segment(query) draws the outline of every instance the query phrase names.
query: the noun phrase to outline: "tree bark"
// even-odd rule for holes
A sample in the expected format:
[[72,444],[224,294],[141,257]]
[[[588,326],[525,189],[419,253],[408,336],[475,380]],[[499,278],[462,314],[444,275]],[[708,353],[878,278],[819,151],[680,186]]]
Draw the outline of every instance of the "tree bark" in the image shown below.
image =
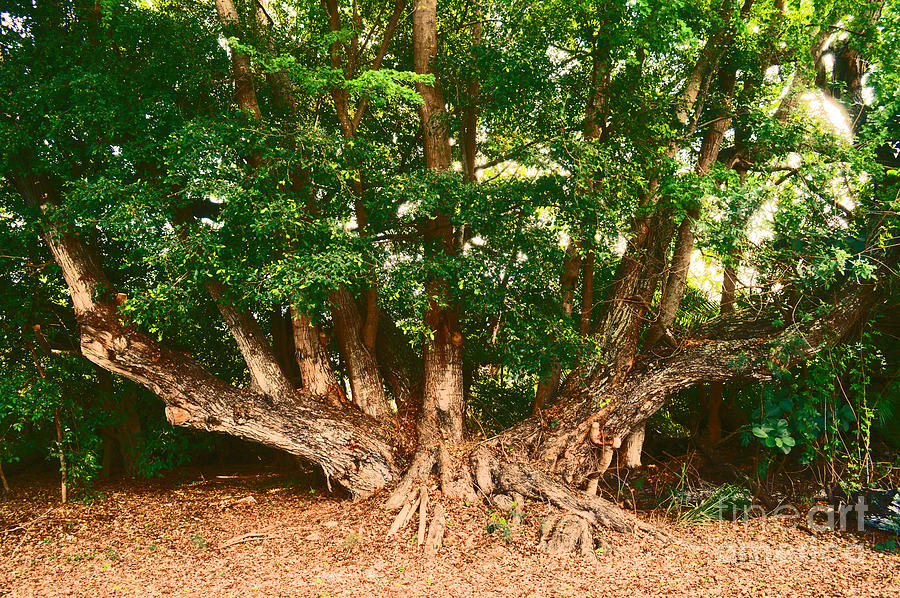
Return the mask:
[[119,401],[115,402],[115,391],[114,380],[109,371],[99,367],[95,367],[98,380],[99,405],[106,411],[117,414],[118,418],[115,424],[101,430],[104,442],[104,452],[101,473],[101,477],[109,477],[115,449],[118,451],[125,475],[130,477],[136,475],[136,466],[137,450],[141,435],[141,422],[136,403],[137,395],[137,387],[126,382],[127,386]]
[[[447,280],[433,275],[426,283],[428,299],[424,320],[430,338],[426,339],[424,349],[423,403],[419,418],[419,441],[428,444],[441,440],[453,443],[461,442],[465,436],[464,424],[465,402],[464,397],[462,348],[463,338]],[[419,108],[426,166],[429,170],[440,173],[449,169],[451,157],[443,95],[439,80],[435,79],[434,84],[416,83],[416,87],[424,102]],[[419,74],[431,74],[431,61],[437,52],[437,25],[436,0],[419,0],[414,4],[413,19],[413,42],[415,71]],[[426,260],[432,261],[458,253],[457,238],[446,208],[440,208],[424,227],[426,242]]]
[[624,465],[628,468],[637,468],[641,466],[641,459],[646,429],[646,422],[642,422],[625,437],[620,454],[624,455]]
[[[387,400],[375,357],[375,350],[380,312],[376,274],[373,267],[369,270],[370,285],[365,294],[365,320],[360,316],[359,309],[349,292],[343,285],[330,295],[332,317],[338,337],[338,343],[345,362],[350,383],[352,401],[366,413],[374,417],[388,418],[393,415]],[[367,99],[360,99],[354,114],[350,112],[349,96],[346,90],[336,86],[332,91],[332,99],[344,139],[349,141],[355,137],[367,104]],[[331,45],[331,68],[343,70],[345,79],[355,74],[355,58],[362,50],[359,46],[358,33],[354,32],[349,53],[344,45],[337,41]],[[357,179],[351,182],[358,233],[362,237],[367,237],[368,217],[363,203],[364,183],[362,169],[357,171]],[[405,6],[405,0],[398,0],[395,5],[394,12],[387,26],[372,68],[379,69],[390,45],[395,28]],[[336,0],[323,0],[323,6],[328,14],[330,29],[335,32],[341,30],[341,17]]]
[[[781,316],[737,313],[719,317],[697,330],[695,338],[683,340],[680,349],[663,356],[648,354],[637,360],[626,377],[617,381],[604,364],[579,377],[579,385],[564,385],[556,402],[541,419],[531,418],[501,435],[500,443],[507,447],[519,447],[518,455],[536,457],[550,470],[560,473],[568,482],[579,483],[588,472],[595,443],[590,440],[592,424],[599,423],[604,438],[622,438],[657,411],[672,394],[698,384],[760,381],[772,379],[774,368],[788,367],[843,339],[865,315],[879,297],[874,283],[861,284],[852,279],[837,292],[830,312],[807,325],[796,324],[781,332],[771,322]],[[885,267],[880,276],[886,277],[897,257],[893,254],[884,260]],[[553,420],[554,426],[548,429],[543,422]]]
[[68,496],[68,470],[63,441],[64,439],[62,431],[59,409],[54,409],[54,420],[56,435],[56,442],[60,467],[60,480],[61,502],[66,504]]
[[[474,183],[478,181],[476,169],[477,143],[478,107],[480,96],[480,82],[477,75],[474,71],[469,76],[466,86],[466,104],[463,114],[462,131],[463,171],[467,181]],[[472,45],[480,45],[482,37],[481,9],[477,7],[474,13],[475,21],[471,29]],[[472,58],[477,59],[473,54]]]
[[297,362],[299,367],[303,391],[313,396],[323,398],[332,408],[340,408],[344,405],[345,397],[341,386],[336,377],[326,348],[322,345],[320,328],[313,324],[306,315],[292,306],[290,311],[292,331]]
[[[712,444],[720,443],[722,436],[721,409],[723,402],[723,390],[724,386],[722,382],[714,382],[710,384],[708,396],[707,439]],[[733,264],[730,260],[724,267],[720,307],[720,315],[733,313],[734,309],[737,275]]]
[[[232,71],[235,88],[235,99],[237,106],[250,112],[253,117],[260,118],[262,114],[257,99],[249,56],[232,50],[231,53]],[[215,0],[217,15],[226,36],[235,34],[240,24],[240,18],[232,0]]]
[[364,342],[362,336],[362,324],[357,307],[351,294],[345,287],[341,286],[329,296],[339,346],[344,357],[348,375],[352,402],[366,414],[378,418],[390,418],[392,413],[385,394],[374,353]]
[[234,305],[226,294],[228,289],[217,280],[210,280],[205,285],[219,310],[229,331],[236,342],[250,373],[251,383],[264,394],[275,397],[291,397],[295,389],[282,370],[274,353],[257,321],[249,312]]
[[418,410],[422,401],[423,385],[423,360],[413,349],[407,337],[389,317],[383,315],[379,327],[380,331],[376,339],[376,354],[383,377],[391,388],[392,395],[396,403],[398,414],[402,419],[412,418]]
[[[694,224],[699,216],[699,209],[693,208],[687,211],[679,226],[674,250],[669,269],[669,275],[663,288],[656,319],[649,329],[645,341],[645,347],[652,347],[667,333],[674,322],[686,289],[694,247]],[[706,176],[711,166],[717,159],[725,133],[731,125],[730,104],[736,83],[736,73],[732,65],[727,65],[720,73],[720,92],[724,98],[723,104],[716,113],[718,117],[712,124],[704,137],[695,171],[698,177]]]
[[593,298],[594,276],[594,253],[593,249],[589,249],[586,254],[582,264],[582,295],[580,319],[580,333],[584,338],[590,334],[592,325]]
[[11,494],[11,490],[4,472],[2,465],[2,460],[0,460],[0,483],[2,483],[2,496],[0,496],[0,501],[4,500]]
[[283,305],[274,304],[270,313],[270,325],[272,340],[272,348],[279,365],[291,384],[295,389],[301,388],[302,384],[296,350],[294,345],[293,332],[289,308],[286,315]]
[[[63,273],[81,330],[81,348],[84,356],[104,369],[121,375],[149,389],[166,403],[166,415],[171,423],[209,431],[218,431],[278,448],[320,465],[328,476],[344,486],[356,496],[366,496],[397,479],[398,470],[388,432],[367,416],[336,410],[320,403],[308,394],[291,392],[290,396],[264,394],[234,387],[215,377],[187,355],[169,349],[120,320],[115,303],[110,297],[114,289],[81,239],[48,217],[43,220],[43,239]],[[25,199],[46,214],[53,211],[52,192],[47,181],[16,175],[16,184]]]

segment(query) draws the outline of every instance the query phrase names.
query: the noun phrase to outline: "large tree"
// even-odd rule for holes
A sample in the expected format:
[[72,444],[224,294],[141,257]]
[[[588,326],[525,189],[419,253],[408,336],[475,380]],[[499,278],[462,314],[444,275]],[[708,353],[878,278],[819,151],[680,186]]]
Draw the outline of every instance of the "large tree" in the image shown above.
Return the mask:
[[[638,463],[646,421],[672,394],[695,385],[766,379],[841,339],[862,321],[895,263],[895,162],[897,91],[895,6],[864,2],[798,3],[775,0],[580,2],[498,0],[474,6],[457,0],[278,2],[38,2],[13,4],[0,18],[0,129],[4,235],[40,235],[68,288],[86,358],[155,392],[173,424],[231,434],[285,450],[317,465],[357,497],[397,484],[387,506],[410,510],[419,486],[436,472],[444,496],[471,499],[506,492],[549,501],[579,514],[560,521],[554,532],[589,550],[587,524],[647,528],[594,495],[598,478],[624,443],[630,464]],[[689,331],[674,327],[698,245],[728,264],[729,308],[721,316]],[[526,389],[519,404],[498,403],[508,425],[487,439],[466,406],[477,395],[479,411],[492,410],[485,379]],[[246,366],[244,376],[228,375],[233,349],[198,343],[198,330],[227,330]],[[748,245],[751,224],[766,233]]]

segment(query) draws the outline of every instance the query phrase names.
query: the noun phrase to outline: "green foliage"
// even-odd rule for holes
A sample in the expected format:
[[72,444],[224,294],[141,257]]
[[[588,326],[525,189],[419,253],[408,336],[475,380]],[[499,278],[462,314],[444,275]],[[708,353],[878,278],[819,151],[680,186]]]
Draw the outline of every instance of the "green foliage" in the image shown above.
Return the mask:
[[709,491],[692,487],[687,470],[687,464],[683,464],[681,472],[673,486],[668,490],[668,494],[658,505],[665,509],[666,515],[682,525],[699,525],[728,519],[742,513],[751,503],[751,494],[742,486],[731,484],[724,484]]
[[801,463],[827,463],[839,482],[848,490],[854,490],[872,481],[873,467],[871,454],[872,436],[881,404],[890,405],[894,400],[890,394],[880,393],[872,385],[872,374],[884,366],[885,362],[878,346],[879,336],[874,333],[864,333],[858,341],[824,351],[795,371],[781,371],[773,384],[760,386],[760,402],[749,429],[743,436],[745,444],[755,437],[763,446],[788,454],[796,447],[800,452],[798,458]]
[[491,516],[490,521],[485,528],[488,534],[497,534],[503,541],[507,543],[511,542],[513,538],[511,528],[506,519],[502,516],[494,512]]
[[[248,372],[206,288],[211,279],[226,285],[224,301],[252,313],[267,330],[271,311],[292,304],[333,337],[330,294],[343,287],[359,299],[374,287],[382,315],[396,322],[417,354],[433,332],[422,320],[430,301],[452,306],[462,328],[471,425],[490,436],[530,415],[535,384],[556,363],[565,373],[590,360],[602,362],[605,339],[580,333],[577,310],[582,281],[572,291],[575,308],[563,307],[560,273],[570,239],[582,254],[595,253],[593,328],[604,315],[623,249],[638,235],[645,215],[661,230],[697,210],[696,248],[715,263],[743,269],[737,306],[773,315],[775,328],[790,332],[768,359],[775,368],[805,345],[796,327],[821,315],[842,282],[872,282],[897,234],[897,168],[885,170],[874,159],[885,141],[900,139],[900,18],[895,4],[886,3],[879,23],[869,23],[870,3],[772,3],[712,3],[707,0],[538,1],[441,2],[436,54],[426,75],[414,72],[409,10],[399,17],[391,43],[380,46],[394,2],[338,3],[336,20],[318,3],[278,2],[268,7],[271,26],[260,24],[258,3],[237,0],[237,22],[221,25],[210,5],[182,0],[105,0],[97,5],[99,18],[76,2],[15,2],[0,12],[0,327],[0,458],[11,460],[34,454],[66,454],[74,481],[85,485],[99,467],[101,429],[122,423],[108,402],[121,397],[123,382],[103,391],[87,363],[77,356],[78,328],[59,269],[38,237],[45,216],[99,250],[97,258],[115,288],[127,292],[119,317],[163,343],[186,353],[228,383],[247,384]],[[864,476],[872,431],[897,425],[896,384],[873,395],[871,341],[836,350],[764,386],[748,439],[779,453],[842,461],[850,478]],[[810,74],[809,48],[818,33],[849,22],[856,33],[841,42],[866,54],[872,107],[849,106],[859,117],[852,143],[803,98],[788,119],[771,118],[793,81]],[[137,473],[149,476],[182,464],[203,442],[163,422],[159,405],[141,397],[142,435],[133,448]],[[450,136],[452,168],[438,174],[425,167],[417,87],[440,83],[447,113],[425,125]],[[687,127],[676,119],[692,69],[710,41],[728,38],[706,98]],[[722,144],[741,167],[717,163],[702,177],[694,167],[705,136],[725,112],[731,119]],[[692,390],[673,399],[656,418],[675,436],[690,436],[700,401]],[[679,330],[694,329],[717,314],[715,298],[689,286],[675,322]],[[48,217],[24,201],[16,185],[20,176],[44,178],[58,191],[58,205]],[[246,55],[261,118],[235,107],[231,57]],[[475,115],[479,184],[463,176],[464,122]],[[428,235],[438,213],[447,215],[456,238],[450,251]],[[717,83],[728,67],[735,67],[735,90],[729,99]],[[849,92],[826,73],[820,92]],[[59,414],[63,441],[55,441],[54,415]],[[434,280],[448,281],[446,292],[435,292]],[[664,270],[640,273],[661,280]]]
[[469,415],[477,424],[474,431],[489,437],[520,421],[531,414],[534,397],[534,383],[521,382],[504,380],[489,376],[480,376],[473,385],[468,399]]
[[208,541],[204,538],[202,534],[193,534],[190,538],[190,542],[196,549],[200,550],[204,550],[208,548]]

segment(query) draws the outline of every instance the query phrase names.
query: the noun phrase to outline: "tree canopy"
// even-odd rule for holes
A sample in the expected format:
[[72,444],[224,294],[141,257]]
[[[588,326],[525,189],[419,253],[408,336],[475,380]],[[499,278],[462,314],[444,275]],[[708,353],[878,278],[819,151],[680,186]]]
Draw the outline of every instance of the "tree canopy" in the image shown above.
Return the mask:
[[748,0],[512,0],[194,1],[171,0],[9,1],[0,16],[0,341],[6,397],[38,396],[35,366],[45,386],[61,375],[45,371],[51,357],[91,377],[87,360],[158,395],[171,423],[238,436],[286,450],[318,465],[355,495],[367,495],[400,479],[399,498],[437,463],[445,493],[460,496],[501,487],[598,514],[609,506],[570,497],[564,487],[586,485],[621,446],[639,459],[646,421],[674,394],[697,385],[769,380],[858,330],[893,285],[897,255],[900,82],[900,5],[892,1]]

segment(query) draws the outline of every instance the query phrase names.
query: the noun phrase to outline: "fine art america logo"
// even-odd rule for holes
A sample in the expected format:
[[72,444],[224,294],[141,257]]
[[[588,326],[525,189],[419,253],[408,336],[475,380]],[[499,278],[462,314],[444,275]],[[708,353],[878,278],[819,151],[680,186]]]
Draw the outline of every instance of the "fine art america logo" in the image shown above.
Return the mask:
[[[829,504],[815,504],[804,514],[795,506],[783,505],[770,512],[759,505],[739,507],[721,502],[718,506],[720,520],[753,520],[765,530],[771,520],[779,521],[779,527],[789,526],[811,532],[838,531],[846,532],[853,531],[861,532],[867,529],[876,529],[900,536],[900,489],[865,494],[861,493],[853,495],[855,502],[838,502],[837,506]],[[724,563],[761,562],[771,563],[812,561],[821,562],[834,562],[838,561],[859,562],[866,558],[866,547],[861,543],[838,544],[796,543],[773,545],[761,542],[724,544],[717,552],[719,561]]]

